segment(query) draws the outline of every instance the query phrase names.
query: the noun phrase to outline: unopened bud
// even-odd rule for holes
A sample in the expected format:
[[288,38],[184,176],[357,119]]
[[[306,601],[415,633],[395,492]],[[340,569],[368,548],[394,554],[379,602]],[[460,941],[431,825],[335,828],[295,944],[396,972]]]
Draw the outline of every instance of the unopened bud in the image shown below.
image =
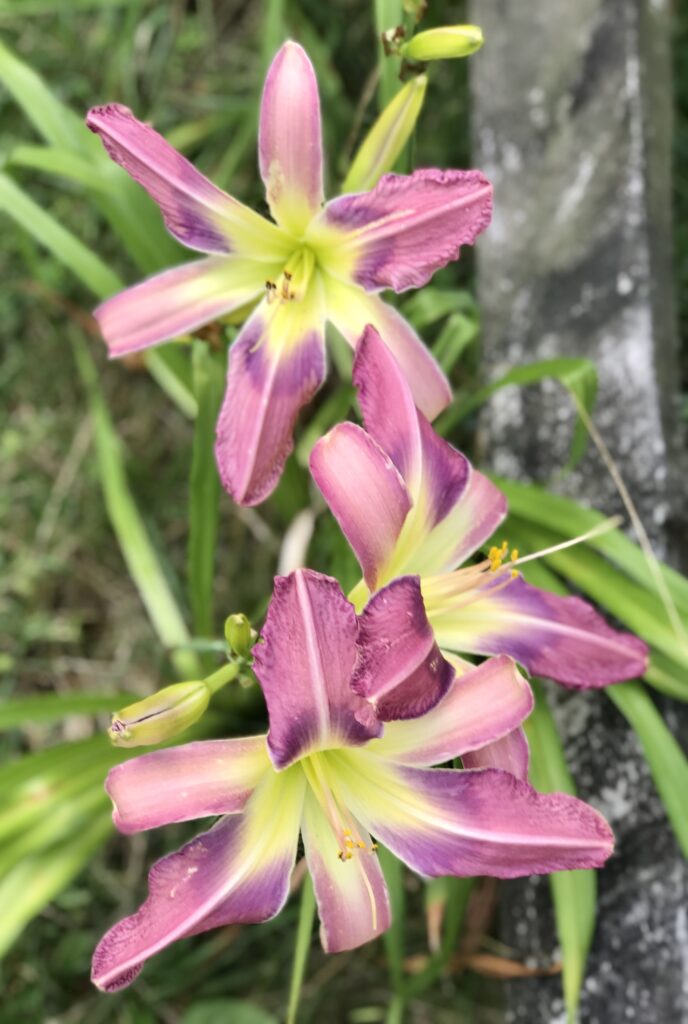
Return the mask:
[[474,25],[457,25],[431,29],[418,33],[400,47],[401,53],[406,60],[419,62],[466,57],[474,53],[483,45],[484,39],[481,28]]
[[184,731],[202,717],[208,705],[211,694],[207,685],[201,681],[191,681],[171,685],[146,698],[131,705],[113,715],[109,733],[113,745],[120,747],[133,747],[153,745],[171,739]]
[[256,631],[252,629],[248,619],[242,612],[228,616],[225,622],[225,638],[230,648],[236,656],[243,658],[249,658],[257,637]]
[[380,114],[361,143],[342,186],[342,192],[357,192],[371,189],[383,174],[391,170],[412,134],[422,107],[427,85],[427,77],[419,74],[407,82]]

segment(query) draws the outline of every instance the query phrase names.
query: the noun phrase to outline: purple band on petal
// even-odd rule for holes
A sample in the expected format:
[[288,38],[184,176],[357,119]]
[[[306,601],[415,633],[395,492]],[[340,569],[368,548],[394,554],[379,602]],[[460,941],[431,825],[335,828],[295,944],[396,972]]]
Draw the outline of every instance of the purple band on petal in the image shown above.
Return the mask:
[[496,768],[509,772],[523,781],[528,781],[529,757],[529,746],[524,730],[520,726],[499,739],[489,743],[477,750],[467,752],[462,755],[462,761],[465,769]]
[[464,608],[458,609],[454,616],[432,619],[442,646],[452,649],[487,654],[508,654],[526,667],[529,672],[548,677],[573,688],[591,688],[641,676],[647,667],[648,645],[634,635],[613,630],[590,604],[577,597],[561,597],[532,586],[519,577],[500,590],[498,578],[482,589],[483,597]]
[[148,125],[136,119],[128,108],[119,104],[110,104],[89,110],[86,122],[88,127],[99,135],[110,157],[127,171],[132,178],[145,188],[161,209],[169,232],[190,248],[211,253],[228,253],[231,249],[230,241],[219,225],[235,201],[212,183]]
[[380,732],[380,725],[369,716],[356,714],[367,711],[365,701],[355,695],[349,685],[356,655],[356,614],[334,579],[308,570],[299,570],[286,577],[277,577],[262,636],[263,642],[254,648],[254,669],[265,694],[269,716],[268,746],[274,766],[281,769],[308,753],[330,747],[363,743]]
[[454,669],[441,655],[426,616],[418,577],[399,577],[373,596],[359,618],[358,633],[358,656],[351,684],[353,690],[373,704],[381,721],[416,718],[430,710],[446,693],[454,677]]
[[373,190],[367,193],[341,196],[327,204],[323,215],[325,223],[347,232],[341,244],[341,249],[350,249],[355,256],[354,279],[369,291],[391,286],[396,292],[424,286],[436,271],[458,257],[462,245],[471,244],[490,222],[492,207],[492,186],[480,171],[421,169],[408,176],[390,174],[383,176]]
[[467,485],[470,473],[470,465],[464,456],[436,434],[425,416],[417,410],[407,381],[396,358],[375,329],[367,326],[357,347],[353,371],[353,380],[358,392],[366,429],[390,457],[406,482],[415,501],[423,494],[428,530],[445,517],[459,500]]
[[[244,326],[230,353],[227,387],[217,427],[216,460],[223,485],[236,502],[243,505],[255,505],[264,500],[276,486],[287,458],[293,448],[293,432],[298,413],[320,387],[325,375],[325,360],[322,322],[317,322],[297,337],[283,339],[282,347],[272,346],[276,328],[274,321],[268,323],[269,308],[263,303]],[[282,329],[290,329],[287,322]]]
[[412,504],[403,481],[388,457],[365,431],[352,423],[343,423],[336,426],[315,445],[310,458],[311,473],[358,559],[369,587],[375,589],[381,571],[392,556],[397,539]]
[[129,984],[138,973],[146,960],[178,939],[229,923],[250,923],[263,921],[275,915],[285,903],[296,850],[304,789],[302,776],[276,776],[270,772],[249,803],[244,814],[225,818],[209,831],[198,836],[178,851],[159,860],[149,872],[149,896],[137,913],[119,922],[101,940],[93,956],[92,979],[101,990],[113,992]]
[[613,851],[613,836],[605,819],[590,806],[572,796],[559,793],[541,794],[513,775],[493,768],[476,771],[408,768],[380,761],[363,752],[351,752],[346,760],[350,770],[342,777],[348,806],[372,834],[415,871],[430,877],[452,875],[461,877],[485,874],[505,878],[600,866]]

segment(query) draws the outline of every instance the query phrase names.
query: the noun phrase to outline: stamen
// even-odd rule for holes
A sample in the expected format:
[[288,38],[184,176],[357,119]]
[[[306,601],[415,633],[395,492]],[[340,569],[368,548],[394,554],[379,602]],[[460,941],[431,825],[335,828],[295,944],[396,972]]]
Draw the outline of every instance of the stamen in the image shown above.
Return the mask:
[[512,559],[515,564],[521,565],[529,561],[549,555],[556,552],[576,545],[592,539],[618,527],[623,521],[623,517],[617,515],[607,519],[582,535],[520,558]]

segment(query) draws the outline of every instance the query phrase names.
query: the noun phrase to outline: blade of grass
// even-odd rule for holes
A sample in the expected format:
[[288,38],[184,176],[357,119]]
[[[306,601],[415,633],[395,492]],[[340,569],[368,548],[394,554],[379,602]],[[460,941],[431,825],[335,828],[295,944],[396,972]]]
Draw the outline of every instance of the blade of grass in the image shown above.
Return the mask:
[[188,564],[189,595],[192,612],[194,633],[199,636],[212,636],[214,623],[213,608],[213,587],[219,511],[220,484],[214,457],[215,425],[224,389],[224,366],[213,354],[205,342],[195,339],[192,350],[194,389],[198,412],[195,421],[189,495],[189,531]]
[[405,922],[406,904],[403,877],[404,868],[400,861],[384,847],[380,846],[378,852],[380,863],[389,894],[391,913],[391,926],[382,936],[386,954],[391,987],[395,995],[387,1015],[388,1022],[402,1019],[404,1006],[404,980]]
[[[75,360],[87,392],[93,424],[99,472],[107,511],[125,561],[160,641],[167,649],[188,644],[190,635],[129,488],[121,445],[113,426],[99,387],[94,365],[86,347],[81,339],[74,339]],[[187,647],[172,651],[170,657],[176,672],[184,679],[200,678],[201,668],[197,655]]]
[[[557,872],[549,876],[554,906],[557,932],[562,950],[563,971],[562,984],[569,1022],[575,1021],[584,977],[586,961],[594,932],[596,913],[596,874],[593,870]],[[536,788],[544,792],[560,791],[575,795],[575,788],[567,766],[556,725],[547,704],[543,688],[537,680],[531,680],[537,700],[533,712],[524,724],[531,749],[530,777]]]

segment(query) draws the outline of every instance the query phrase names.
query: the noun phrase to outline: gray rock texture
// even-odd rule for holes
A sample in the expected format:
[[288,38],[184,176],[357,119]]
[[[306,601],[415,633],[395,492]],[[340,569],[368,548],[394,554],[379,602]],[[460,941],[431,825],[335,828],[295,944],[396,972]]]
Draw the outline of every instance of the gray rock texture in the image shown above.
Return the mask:
[[[486,45],[471,61],[475,161],[495,184],[495,220],[478,247],[479,288],[484,319],[484,358],[488,377],[497,377],[515,364],[559,356],[585,356],[597,363],[600,385],[595,420],[621,471],[659,554],[686,569],[686,464],[676,411],[677,391],[676,344],[672,295],[670,151],[671,99],[668,4],[654,0],[472,0],[470,16],[485,29]],[[617,833],[618,853],[599,879],[600,918],[581,1005],[582,1024],[678,1024],[688,1020],[688,875],[634,735],[604,694],[571,694],[550,684],[549,692],[580,794],[604,811]],[[488,460],[498,473],[522,479],[550,483],[567,460],[574,417],[569,400],[556,383],[526,389],[506,389],[496,395],[483,421]],[[547,882],[509,883],[503,922],[506,938],[524,954],[548,959],[556,953]],[[563,1024],[565,1018],[558,979],[515,982],[509,990],[509,1020],[534,1024]],[[616,490],[594,451],[570,475],[555,482],[557,490],[610,512],[623,511]],[[686,710],[660,702],[670,724],[686,738]]]

